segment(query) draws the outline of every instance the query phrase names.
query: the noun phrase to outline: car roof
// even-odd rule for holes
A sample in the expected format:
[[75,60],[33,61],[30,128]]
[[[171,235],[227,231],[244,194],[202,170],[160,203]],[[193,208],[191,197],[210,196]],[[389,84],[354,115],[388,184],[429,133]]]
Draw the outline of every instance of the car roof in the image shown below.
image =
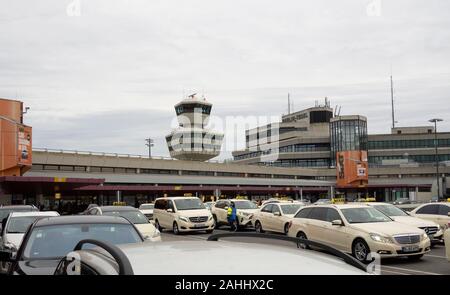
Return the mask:
[[170,200],[185,199],[199,199],[199,198],[194,196],[190,197],[178,196],[174,196],[176,197],[168,197],[158,198],[154,201],[163,200]]
[[101,212],[121,211],[138,211],[138,209],[130,206],[100,206],[102,207],[97,207],[95,208],[99,208],[103,211]]
[[[357,208],[365,208],[369,207],[369,206],[363,203],[364,204],[354,203],[350,203],[346,204],[330,204],[316,205],[311,208],[319,207],[334,208],[340,209]],[[310,208],[309,206],[308,208]]]
[[123,217],[113,216],[84,215],[76,215],[72,216],[67,216],[51,217],[45,218],[38,220],[35,224],[36,227],[56,225],[75,224],[130,224],[130,222]]
[[[248,243],[225,240],[216,242],[212,241],[200,240],[196,241],[166,241],[162,243],[147,243],[136,245],[118,245],[129,259],[135,274],[140,275],[148,275],[152,274],[163,275],[202,275],[206,272],[210,275],[267,275],[334,274],[358,274],[362,275],[366,273],[346,263],[342,260],[329,254],[298,249],[293,242],[292,246],[276,245],[264,243]],[[256,265],[260,265],[263,260],[267,267],[251,267]],[[198,259],[199,255],[209,259]],[[85,251],[97,251],[95,250],[81,250]],[[237,267],[243,265],[249,267]]]
[[36,216],[53,217],[60,216],[58,212],[54,211],[32,211],[28,212],[14,212],[10,213],[10,217],[32,217]]
[[6,206],[0,206],[0,210],[6,210],[23,209],[33,209],[37,210],[38,209],[34,206],[30,205],[10,205]]

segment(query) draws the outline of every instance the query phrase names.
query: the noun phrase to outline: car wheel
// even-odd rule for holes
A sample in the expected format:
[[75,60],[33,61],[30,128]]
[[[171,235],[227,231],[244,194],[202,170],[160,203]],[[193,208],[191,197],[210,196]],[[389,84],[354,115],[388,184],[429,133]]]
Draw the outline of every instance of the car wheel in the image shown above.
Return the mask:
[[[297,233],[296,237],[304,240],[308,240],[308,239],[305,233],[304,232],[301,232]],[[297,246],[298,248],[305,249],[310,249],[310,248],[307,244],[299,242],[298,241]]]
[[358,239],[354,241],[352,248],[352,253],[355,258],[359,261],[363,263],[367,263],[368,262],[367,257],[368,256],[370,252],[370,248],[369,247],[365,241],[361,239]]
[[155,226],[161,233],[163,230],[163,229],[160,225],[158,220],[155,220]]
[[264,233],[264,231],[260,222],[261,221],[256,221],[255,226],[255,231],[258,233]]
[[289,225],[287,222],[284,227],[284,231],[285,235],[288,235],[289,229]]
[[419,254],[421,255],[408,256],[408,259],[414,261],[419,260],[425,255],[423,254]]
[[174,221],[173,228],[173,232],[175,235],[179,235],[180,234],[178,224],[175,222]]

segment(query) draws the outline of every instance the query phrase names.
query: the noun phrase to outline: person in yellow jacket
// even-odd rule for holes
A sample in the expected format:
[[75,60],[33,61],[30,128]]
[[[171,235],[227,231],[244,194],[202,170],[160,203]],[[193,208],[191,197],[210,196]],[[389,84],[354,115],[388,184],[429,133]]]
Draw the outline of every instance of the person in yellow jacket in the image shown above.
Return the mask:
[[237,211],[234,203],[230,203],[232,204],[228,207],[227,214],[227,216],[228,222],[230,226],[231,231],[236,231],[237,229]]

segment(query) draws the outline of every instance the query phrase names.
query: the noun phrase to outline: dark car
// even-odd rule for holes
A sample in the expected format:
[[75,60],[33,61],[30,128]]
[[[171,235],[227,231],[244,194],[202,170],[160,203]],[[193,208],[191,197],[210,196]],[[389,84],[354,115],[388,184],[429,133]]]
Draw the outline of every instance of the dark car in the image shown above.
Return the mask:
[[11,212],[21,212],[40,211],[35,206],[29,205],[13,205],[9,206],[1,206],[0,209],[0,230],[1,232],[3,222],[8,216]]
[[13,253],[6,251],[0,251],[0,260],[12,262],[8,274],[33,275],[48,275],[53,273],[61,259],[73,250],[80,241],[88,239],[94,239],[110,243],[114,245],[138,243],[143,243],[144,239],[136,227],[123,217],[100,216],[63,216],[40,219],[36,221],[27,232],[17,253]]

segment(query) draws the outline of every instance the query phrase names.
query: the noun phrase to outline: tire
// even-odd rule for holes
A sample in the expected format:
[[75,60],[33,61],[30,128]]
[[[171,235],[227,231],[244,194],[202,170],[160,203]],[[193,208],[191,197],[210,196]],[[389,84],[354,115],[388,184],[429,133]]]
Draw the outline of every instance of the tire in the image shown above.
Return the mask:
[[284,227],[284,234],[287,236],[289,232],[289,225],[287,222]]
[[175,221],[173,224],[173,232],[175,235],[179,235],[180,233],[178,225]]
[[159,223],[159,222],[156,218],[155,222],[155,226],[161,233],[163,230],[163,229]]
[[364,240],[360,239],[356,239],[353,243],[352,248],[352,253],[355,258],[359,261],[366,264],[367,263],[371,261],[368,261],[367,257],[370,253],[370,249],[366,242]]
[[413,261],[417,261],[421,259],[424,255],[425,254],[418,254],[420,255],[408,256],[407,256],[409,260]]
[[[305,233],[303,232],[298,232],[296,236],[298,238],[305,239],[303,240],[308,240],[308,239]],[[308,250],[311,248],[307,245],[302,243],[297,243],[297,247],[302,249],[306,249]]]
[[261,221],[256,221],[255,224],[255,231],[258,233],[264,233],[264,231],[260,222]]
[[214,230],[207,230],[206,233],[208,234],[212,234]]

